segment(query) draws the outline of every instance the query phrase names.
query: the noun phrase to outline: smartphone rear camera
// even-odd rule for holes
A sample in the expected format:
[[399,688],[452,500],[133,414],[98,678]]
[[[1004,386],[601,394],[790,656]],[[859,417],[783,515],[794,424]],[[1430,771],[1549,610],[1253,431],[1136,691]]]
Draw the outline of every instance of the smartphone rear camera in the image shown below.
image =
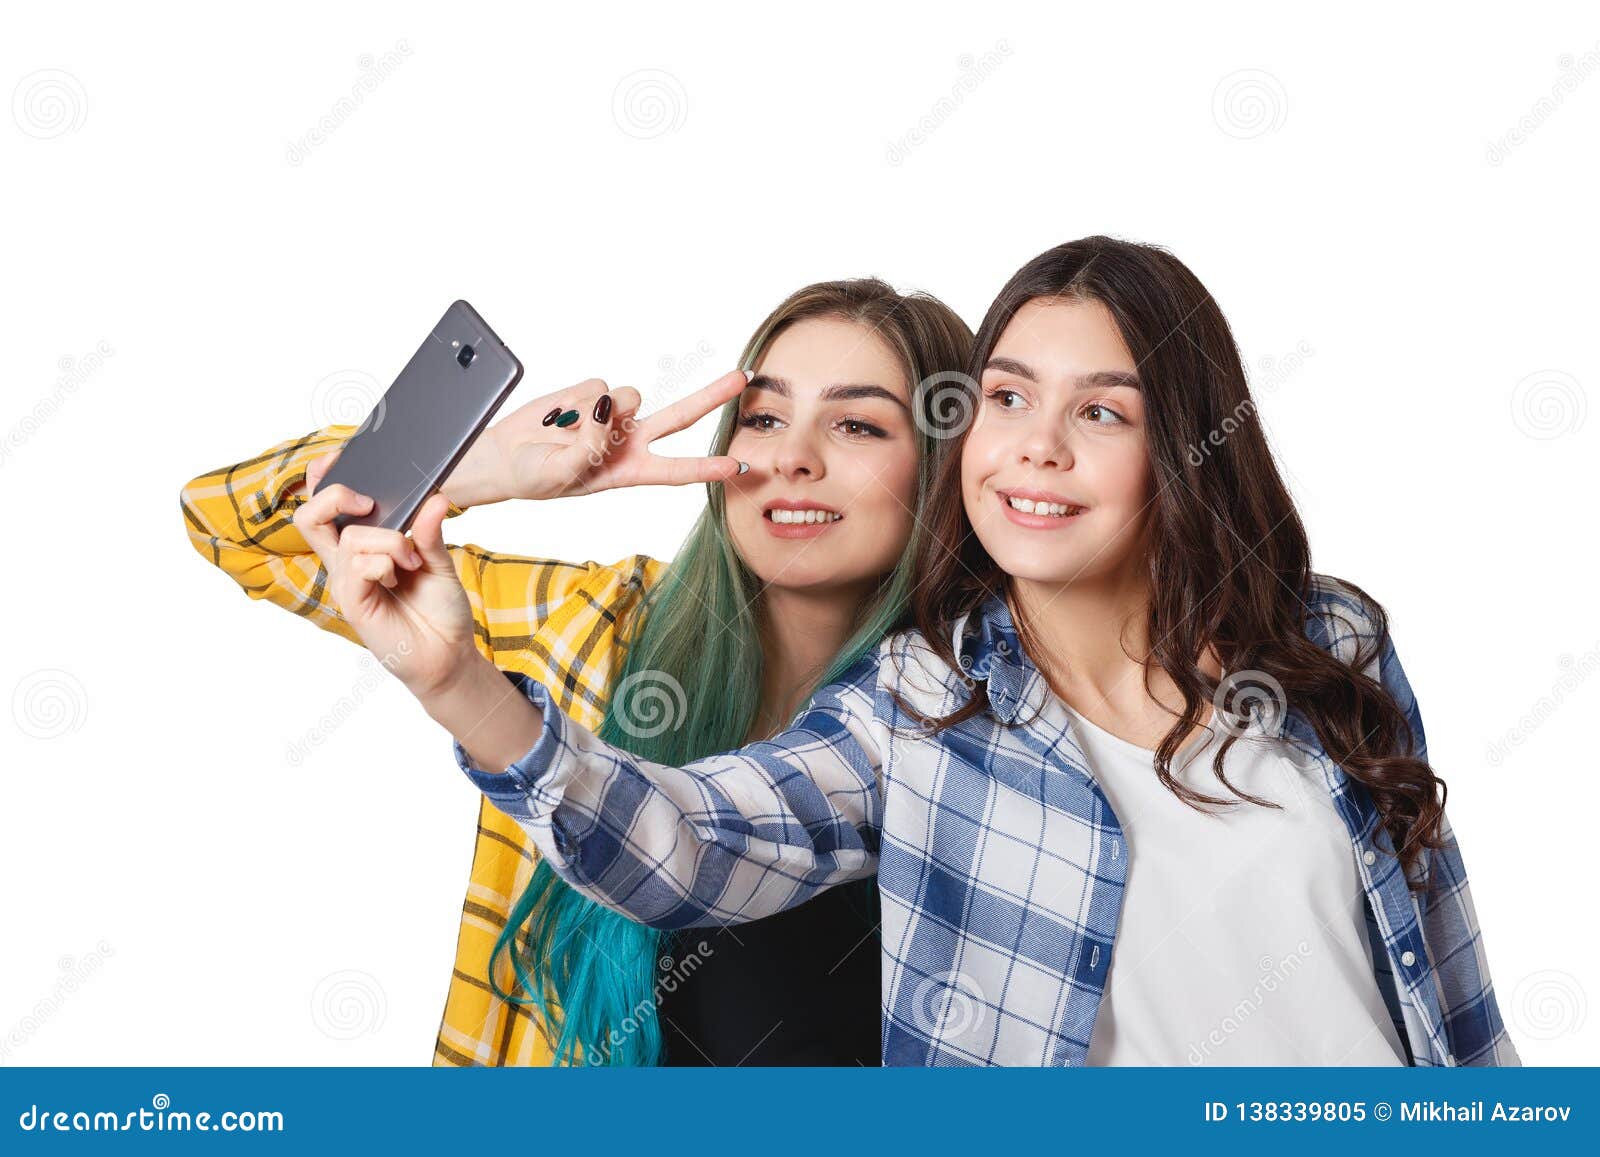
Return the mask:
[[465,368],[471,364],[475,357],[475,350],[473,346],[469,344],[463,344],[456,355],[456,359],[461,366]]

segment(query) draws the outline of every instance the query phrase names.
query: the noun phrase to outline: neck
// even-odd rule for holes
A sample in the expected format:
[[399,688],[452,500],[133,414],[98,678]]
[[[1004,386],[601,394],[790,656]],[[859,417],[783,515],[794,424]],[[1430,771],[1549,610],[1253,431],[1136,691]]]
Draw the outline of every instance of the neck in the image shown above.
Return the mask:
[[[1154,727],[1144,735],[1158,735],[1165,730],[1167,718],[1181,714],[1182,694],[1166,671],[1152,659],[1149,626],[1150,590],[1143,565],[1110,575],[1055,585],[1020,579],[1013,580],[1013,612],[1020,613],[1029,628],[1030,654],[1057,695],[1092,721],[1119,723],[1138,734],[1142,727]],[[1196,662],[1211,678],[1221,678],[1221,667],[1210,647]]]
[[817,591],[769,588],[763,592],[757,618],[763,650],[761,699],[750,738],[763,738],[780,730],[800,707],[804,697],[851,636],[866,590],[831,588]]
[[1063,583],[1045,583],[1019,578],[1012,583],[1014,609],[1028,625],[1030,642],[1042,653],[1031,656],[1053,684],[1067,684],[1103,694],[1125,683],[1130,673],[1144,669],[1150,650],[1148,627],[1149,590],[1145,575],[1124,571],[1117,574]]

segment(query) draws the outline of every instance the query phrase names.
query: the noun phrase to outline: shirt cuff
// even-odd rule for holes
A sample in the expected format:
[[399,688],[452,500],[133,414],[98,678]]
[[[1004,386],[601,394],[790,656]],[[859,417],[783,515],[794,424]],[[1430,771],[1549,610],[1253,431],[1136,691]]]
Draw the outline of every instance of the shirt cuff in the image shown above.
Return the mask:
[[502,670],[502,674],[541,712],[543,726],[540,737],[528,752],[499,773],[484,770],[475,764],[459,740],[453,740],[452,747],[458,766],[471,782],[500,810],[517,819],[547,819],[559,802],[560,792],[550,790],[558,756],[571,751],[563,740],[568,723],[565,715],[555,707],[547,690],[541,683],[521,673]]

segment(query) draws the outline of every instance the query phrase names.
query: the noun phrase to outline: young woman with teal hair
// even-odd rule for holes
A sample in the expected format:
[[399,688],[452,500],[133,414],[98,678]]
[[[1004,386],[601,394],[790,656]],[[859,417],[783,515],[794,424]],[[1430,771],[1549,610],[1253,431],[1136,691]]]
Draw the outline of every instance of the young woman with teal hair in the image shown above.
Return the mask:
[[[916,517],[932,484],[941,434],[922,385],[958,371],[968,355],[972,333],[954,312],[927,294],[901,294],[874,278],[812,284],[789,297],[755,330],[740,359],[744,374],[709,388],[728,396],[708,460],[678,460],[679,478],[646,448],[649,441],[694,419],[685,413],[658,424],[636,419],[638,392],[592,380],[524,407],[484,436],[419,518],[443,519],[448,509],[511,497],[548,498],[652,481],[683,481],[739,460],[738,474],[708,484],[708,505],[670,565],[640,571],[646,592],[617,628],[619,657],[610,665],[599,735],[657,760],[678,765],[779,732],[806,700],[906,622],[918,538]],[[561,1064],[878,1064],[880,1034],[876,891],[869,882],[833,893],[825,901],[736,928],[702,928],[682,936],[645,927],[581,895],[540,862],[512,908],[487,969],[497,996],[536,1007]],[[428,618],[438,594],[459,595],[459,565],[447,559],[448,577],[406,554],[368,589],[400,615]],[[383,532],[355,526],[336,536],[330,524],[337,512],[361,510],[361,497],[335,485],[317,492],[295,512],[295,523],[323,559]],[[494,977],[501,957],[509,957],[522,994],[507,992]],[[312,489],[333,458],[331,454],[306,471]],[[456,622],[471,646],[474,618]],[[369,612],[345,607],[352,621]]]
[[454,757],[471,782],[528,830],[554,870],[588,895],[648,924],[678,930],[804,909],[832,888],[875,877],[882,901],[884,1065],[1515,1065],[1520,1060],[1500,1014],[1461,852],[1444,812],[1444,782],[1430,762],[1420,712],[1380,604],[1355,585],[1312,570],[1309,538],[1259,424],[1236,342],[1214,295],[1168,250],[1097,235],[1060,245],[1026,262],[990,306],[954,402],[962,421],[930,493],[910,629],[869,651],[776,736],[684,764],[629,753],[570,720],[539,681],[484,664],[456,638],[464,601],[439,566],[437,523],[419,519],[414,547],[440,575],[433,634],[419,634],[361,588],[391,560],[392,540],[341,542],[332,577],[374,651],[414,643],[397,675],[456,740]]

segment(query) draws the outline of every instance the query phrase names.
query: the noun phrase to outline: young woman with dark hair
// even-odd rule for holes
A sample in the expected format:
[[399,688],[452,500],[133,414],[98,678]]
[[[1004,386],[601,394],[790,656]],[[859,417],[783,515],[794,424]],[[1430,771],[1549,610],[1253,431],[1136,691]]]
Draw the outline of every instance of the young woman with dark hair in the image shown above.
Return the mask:
[[[1517,1064],[1494,994],[1461,856],[1443,812],[1443,784],[1428,763],[1421,718],[1380,607],[1356,587],[1313,572],[1305,533],[1257,424],[1239,355],[1222,311],[1185,265],[1157,248],[1095,236],[1055,248],[1025,265],[1000,293],[979,331],[970,378],[930,408],[965,419],[933,487],[913,601],[916,629],[893,635],[815,697],[784,733],[734,752],[679,764],[635,757],[566,720],[537,680],[497,672],[460,647],[422,645],[400,676],[456,739],[455,757],[474,784],[532,834],[552,869],[585,894],[642,922],[673,929],[757,918],[875,873],[881,900],[885,1064]],[[423,555],[438,551],[429,527],[417,533]],[[377,622],[368,645],[393,644]]]

